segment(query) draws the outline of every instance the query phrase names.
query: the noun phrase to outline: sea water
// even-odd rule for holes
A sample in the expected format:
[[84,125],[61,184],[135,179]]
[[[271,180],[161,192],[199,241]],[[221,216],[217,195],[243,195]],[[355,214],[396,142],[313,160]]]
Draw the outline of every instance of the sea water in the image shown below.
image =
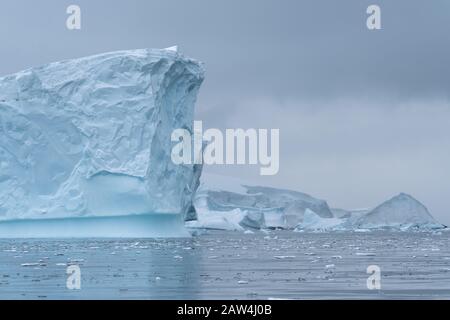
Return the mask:
[[[0,299],[362,299],[450,299],[450,232],[436,233],[375,232],[367,233],[296,233],[285,231],[244,233],[237,232],[206,232],[189,238],[93,239],[0,239]],[[77,265],[81,273],[80,290],[70,290],[67,286],[67,267]],[[380,267],[380,289],[372,290],[367,287],[368,265]]]

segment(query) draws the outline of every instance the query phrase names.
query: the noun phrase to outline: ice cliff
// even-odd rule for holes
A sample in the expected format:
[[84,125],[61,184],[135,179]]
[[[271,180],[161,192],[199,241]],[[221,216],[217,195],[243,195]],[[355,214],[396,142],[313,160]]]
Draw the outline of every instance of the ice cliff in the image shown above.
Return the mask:
[[174,128],[192,129],[195,100],[204,76],[203,66],[197,61],[187,58],[173,50],[152,50],[145,49],[107,53],[78,59],[53,63],[0,78],[0,220],[122,215],[152,213],[181,213],[188,217],[193,214],[192,198],[198,185],[201,168],[194,165],[176,165],[171,162],[171,133]]

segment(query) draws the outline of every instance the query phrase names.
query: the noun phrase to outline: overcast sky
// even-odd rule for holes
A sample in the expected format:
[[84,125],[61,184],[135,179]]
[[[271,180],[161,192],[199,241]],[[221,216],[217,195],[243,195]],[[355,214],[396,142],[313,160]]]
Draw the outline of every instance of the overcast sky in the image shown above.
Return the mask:
[[[450,225],[450,64],[450,0],[421,1],[407,0],[386,1],[376,0],[307,0],[123,0],[58,0],[4,0],[0,5],[0,75],[9,74],[31,66],[113,50],[139,48],[163,48],[177,44],[184,54],[205,62],[207,70],[207,77],[199,97],[196,119],[204,121],[204,127],[233,128],[279,128],[281,137],[280,173],[273,177],[260,177],[258,167],[209,167],[206,171],[243,177],[261,184],[296,189],[327,200],[331,206],[349,208],[372,207],[401,192],[410,193],[424,203],[439,220]],[[68,31],[65,26],[66,6],[77,3],[82,8],[82,31]],[[370,31],[366,28],[366,8],[371,4],[378,4],[382,11],[382,30]]]

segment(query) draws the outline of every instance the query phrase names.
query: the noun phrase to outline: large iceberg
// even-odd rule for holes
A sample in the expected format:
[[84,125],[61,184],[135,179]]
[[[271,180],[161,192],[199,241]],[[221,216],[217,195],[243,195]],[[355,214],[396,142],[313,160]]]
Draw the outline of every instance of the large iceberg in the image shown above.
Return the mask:
[[182,128],[192,131],[194,107],[198,91],[204,78],[203,64],[179,54],[176,50],[156,50],[144,49],[108,53],[72,60],[53,63],[0,78],[0,220],[81,217],[105,217],[156,213],[178,214],[191,219],[195,214],[192,204],[193,196],[198,186],[201,169],[199,165],[175,165],[171,160],[171,133],[176,128]]
[[254,229],[274,228],[287,229],[293,229],[303,221],[303,216],[307,210],[311,210],[323,218],[332,218],[333,215],[326,201],[318,199],[301,192],[260,186],[238,179],[211,174],[203,174],[202,183],[196,194],[194,203],[198,216],[198,221],[189,224],[189,226],[206,227],[217,229],[231,229],[236,230],[242,227]]
[[304,220],[297,226],[296,231],[364,231],[385,229],[392,230],[422,230],[426,231],[445,228],[445,226],[437,222],[428,211],[426,207],[412,196],[403,193],[383,203],[377,207],[371,210],[354,210],[332,209],[334,216],[333,218],[321,218],[313,212],[309,211]]
[[377,229],[406,230],[429,230],[446,228],[433,218],[424,205],[409,195],[401,194],[387,201],[374,209],[356,209],[350,210],[329,208],[327,202],[297,191],[258,186],[240,179],[226,177],[210,174],[203,174],[202,182],[197,192],[194,203],[199,219],[188,223],[188,227],[195,228],[237,230],[274,228],[291,229],[298,231],[324,232],[331,231],[367,231]]
[[355,224],[357,228],[372,229],[382,229],[386,228],[403,230],[414,229],[437,229],[445,227],[435,220],[424,205],[410,195],[402,193],[383,203],[365,215],[359,218]]

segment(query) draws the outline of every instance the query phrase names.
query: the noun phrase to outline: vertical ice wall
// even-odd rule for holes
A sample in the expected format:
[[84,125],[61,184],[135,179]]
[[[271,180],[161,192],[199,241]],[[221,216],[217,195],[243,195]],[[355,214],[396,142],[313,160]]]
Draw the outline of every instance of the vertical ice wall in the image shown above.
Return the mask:
[[82,216],[105,216],[150,213],[180,213],[192,216],[192,197],[198,185],[201,168],[193,165],[176,165],[171,162],[171,133],[174,128],[192,129],[195,100],[204,76],[204,70],[199,62],[185,57],[172,50],[152,50],[145,49],[107,53],[73,60],[53,63],[0,78],[0,221],[21,218],[46,218]]

